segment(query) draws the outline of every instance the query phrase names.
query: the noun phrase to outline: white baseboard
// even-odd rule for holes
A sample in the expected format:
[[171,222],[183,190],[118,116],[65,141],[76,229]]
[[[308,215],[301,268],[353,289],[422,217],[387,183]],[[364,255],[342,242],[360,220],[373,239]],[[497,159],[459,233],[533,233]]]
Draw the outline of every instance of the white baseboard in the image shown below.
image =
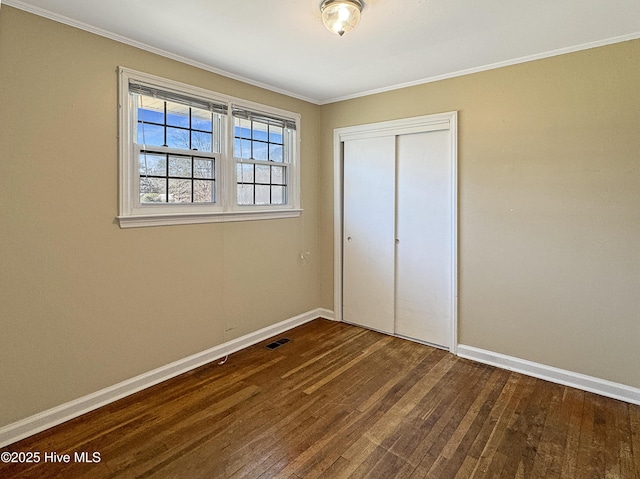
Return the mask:
[[0,448],[54,426],[149,387],[216,360],[293,328],[320,317],[333,320],[335,315],[329,310],[319,308],[259,330],[185,358],[124,381],[96,392],[61,405],[0,428]]
[[318,314],[318,317],[334,321],[336,321],[336,316],[334,312],[330,310],[322,308],[319,308],[314,312]]
[[465,345],[457,345],[457,355],[461,357],[552,382],[572,387],[630,403],[640,405],[640,389],[598,378],[550,366]]

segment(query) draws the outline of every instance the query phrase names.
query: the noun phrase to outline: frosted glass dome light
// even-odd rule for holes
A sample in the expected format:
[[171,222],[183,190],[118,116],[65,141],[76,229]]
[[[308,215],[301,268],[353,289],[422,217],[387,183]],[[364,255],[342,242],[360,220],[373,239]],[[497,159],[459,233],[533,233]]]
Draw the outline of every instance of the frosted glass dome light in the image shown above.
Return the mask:
[[327,29],[340,36],[354,29],[360,19],[360,15],[364,3],[360,0],[323,0],[320,6],[323,22]]

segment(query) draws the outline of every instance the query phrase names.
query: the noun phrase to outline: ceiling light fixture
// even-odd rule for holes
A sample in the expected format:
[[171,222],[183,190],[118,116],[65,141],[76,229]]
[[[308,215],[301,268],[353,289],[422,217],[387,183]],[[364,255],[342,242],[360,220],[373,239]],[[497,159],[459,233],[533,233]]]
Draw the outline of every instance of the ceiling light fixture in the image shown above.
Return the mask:
[[360,14],[364,5],[361,0],[323,0],[320,6],[323,22],[327,29],[340,36],[354,29],[360,19]]

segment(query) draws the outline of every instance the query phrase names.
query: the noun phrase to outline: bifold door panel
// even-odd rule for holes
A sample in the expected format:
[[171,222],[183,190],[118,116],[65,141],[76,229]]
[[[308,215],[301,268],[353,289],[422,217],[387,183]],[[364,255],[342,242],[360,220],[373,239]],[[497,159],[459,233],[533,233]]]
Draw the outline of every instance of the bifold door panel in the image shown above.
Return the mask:
[[449,160],[448,131],[443,130],[397,136],[397,198],[396,213],[397,229],[396,262],[395,333],[404,336],[445,347],[449,345],[451,309],[451,256],[452,252],[451,223],[451,166]]
[[344,146],[344,266],[343,317],[345,321],[392,334],[394,330],[394,243],[395,221],[394,217],[395,175],[395,137],[347,141]]

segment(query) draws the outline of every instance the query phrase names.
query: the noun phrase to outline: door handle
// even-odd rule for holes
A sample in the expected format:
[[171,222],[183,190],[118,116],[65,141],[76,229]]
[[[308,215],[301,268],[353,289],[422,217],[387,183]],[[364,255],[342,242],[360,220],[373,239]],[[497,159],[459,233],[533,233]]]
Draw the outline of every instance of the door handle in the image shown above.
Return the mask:
[[352,237],[350,236],[348,236],[347,239],[348,242],[351,242],[352,241]]

